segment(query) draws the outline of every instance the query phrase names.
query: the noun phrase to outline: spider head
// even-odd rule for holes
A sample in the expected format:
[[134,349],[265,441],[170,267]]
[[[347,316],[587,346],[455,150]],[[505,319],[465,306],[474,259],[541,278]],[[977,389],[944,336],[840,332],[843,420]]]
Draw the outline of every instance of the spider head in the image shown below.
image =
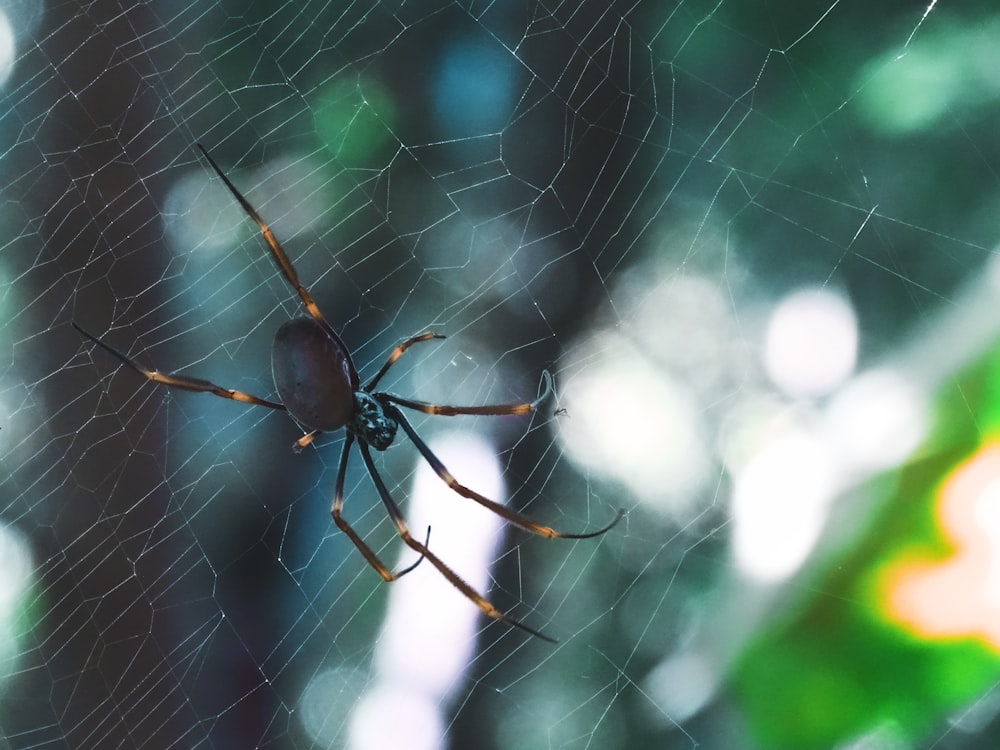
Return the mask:
[[347,425],[348,429],[356,436],[377,450],[382,451],[388,448],[394,440],[398,426],[396,421],[386,413],[381,403],[370,394],[360,390],[354,393],[355,408],[354,413]]

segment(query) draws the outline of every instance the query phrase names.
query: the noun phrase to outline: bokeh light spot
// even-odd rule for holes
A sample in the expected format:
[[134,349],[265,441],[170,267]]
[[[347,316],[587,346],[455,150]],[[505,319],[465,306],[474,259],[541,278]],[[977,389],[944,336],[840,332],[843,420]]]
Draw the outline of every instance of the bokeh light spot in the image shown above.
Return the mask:
[[958,109],[994,102],[1000,90],[996,72],[1000,63],[1000,48],[996,43],[1000,29],[1000,20],[991,19],[978,23],[942,24],[914,39],[901,51],[890,51],[862,68],[859,78],[859,95],[857,99],[862,117],[875,129],[886,134],[909,133],[927,129],[939,124],[946,117],[954,117]]
[[346,167],[380,167],[381,155],[387,145],[394,142],[392,131],[396,117],[396,106],[391,94],[377,78],[367,77],[360,80],[338,80],[323,88],[311,104],[316,134],[326,146]]
[[720,672],[702,654],[693,651],[677,654],[665,660],[652,670],[646,680],[645,688],[651,699],[675,722],[683,722],[695,715],[712,699],[717,690],[720,678]]
[[32,579],[32,558],[27,541],[23,535],[12,526],[0,526],[0,678],[6,678],[16,666],[16,662],[12,657],[18,653],[18,642],[24,615],[25,596]]
[[954,546],[954,553],[945,560],[911,560],[898,563],[885,573],[889,616],[926,638],[978,637],[1000,651],[1000,444],[991,444],[984,447],[954,471],[940,489],[936,516],[941,530]]
[[683,385],[649,362],[629,344],[612,332],[593,336],[582,346],[576,357],[588,361],[587,369],[568,378],[560,386],[560,403],[567,412],[557,423],[560,437],[570,457],[589,472],[603,475],[625,484],[643,500],[662,511],[679,514],[687,510],[694,497],[694,490],[706,476],[709,465],[694,397]]
[[467,39],[445,46],[438,75],[433,78],[432,109],[438,129],[446,136],[458,137],[500,132],[509,118],[514,87],[515,59],[500,47]]
[[826,521],[828,508],[835,493],[834,468],[822,442],[805,432],[793,429],[769,442],[737,473],[733,500],[734,528],[733,535],[734,555],[742,573],[761,582],[778,581],[794,573],[812,550]]
[[13,71],[16,57],[16,42],[13,30],[8,16],[0,9],[0,88],[6,83]]
[[299,701],[298,716],[303,728],[311,739],[325,747],[337,746],[338,742],[342,745],[351,712],[358,703],[365,686],[365,676],[358,670],[346,667],[339,667],[320,671],[309,680]]
[[410,691],[402,687],[385,685],[365,695],[352,717],[348,747],[352,750],[385,750],[389,748],[405,748],[409,750],[437,750],[443,746],[444,726],[438,706],[419,691]]
[[775,383],[790,395],[809,397],[825,395],[838,386],[853,370],[856,359],[858,341],[856,320],[852,309],[843,297],[826,289],[808,289],[793,293],[780,302],[773,314],[767,332],[765,348],[765,364],[769,375]]
[[850,470],[858,472],[871,471],[894,465],[908,456],[926,435],[929,419],[925,399],[918,388],[896,371],[881,369],[863,374],[845,386],[830,403],[826,413],[827,434]]

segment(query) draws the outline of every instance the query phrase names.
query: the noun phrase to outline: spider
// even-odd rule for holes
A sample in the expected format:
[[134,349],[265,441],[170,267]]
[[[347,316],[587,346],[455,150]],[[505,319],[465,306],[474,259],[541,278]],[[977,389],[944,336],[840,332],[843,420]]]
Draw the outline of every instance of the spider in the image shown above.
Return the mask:
[[[428,548],[430,527],[423,543],[412,537],[400,509],[374,466],[371,450],[383,451],[392,444],[400,427],[435,472],[453,491],[484,506],[513,525],[547,538],[585,539],[600,536],[615,526],[624,514],[624,509],[604,528],[586,533],[563,533],[537,523],[459,483],[416,432],[399,407],[436,415],[523,415],[536,411],[552,392],[552,375],[543,370],[544,390],[533,402],[477,406],[450,406],[425,403],[373,390],[389,369],[412,345],[445,337],[432,331],[411,337],[395,347],[376,375],[362,386],[348,348],[320,311],[273,232],[200,143],[196,145],[247,215],[257,224],[279,269],[299,297],[308,316],[294,318],[279,326],[272,345],[272,373],[279,403],[193,377],[150,370],[73,322],[73,326],[86,338],[152,382],[174,388],[207,393],[226,399],[287,412],[306,432],[292,447],[299,452],[319,434],[346,428],[330,514],[337,527],[347,535],[366,560],[386,582],[394,581],[411,571],[425,559],[487,616],[551,642],[556,640],[501,611],[465,581]],[[344,483],[351,449],[356,442],[369,475],[402,542],[420,555],[416,562],[401,570],[391,572],[342,515]]]

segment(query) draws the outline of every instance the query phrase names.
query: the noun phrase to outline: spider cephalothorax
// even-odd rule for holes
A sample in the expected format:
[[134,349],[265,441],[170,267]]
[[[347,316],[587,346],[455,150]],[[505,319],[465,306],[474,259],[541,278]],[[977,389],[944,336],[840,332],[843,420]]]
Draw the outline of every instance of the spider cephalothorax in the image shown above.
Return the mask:
[[364,391],[357,391],[354,395],[355,410],[351,419],[347,424],[347,429],[358,438],[366,442],[377,450],[382,451],[391,445],[395,437],[398,427],[398,423],[374,396]]

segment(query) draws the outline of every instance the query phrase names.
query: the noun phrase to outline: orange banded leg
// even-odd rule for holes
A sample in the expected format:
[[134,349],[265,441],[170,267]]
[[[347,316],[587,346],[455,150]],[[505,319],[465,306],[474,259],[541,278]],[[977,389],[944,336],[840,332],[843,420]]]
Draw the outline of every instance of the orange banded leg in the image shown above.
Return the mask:
[[203,379],[164,373],[154,370],[149,370],[85,330],[73,322],[74,328],[84,336],[129,367],[153,382],[167,386],[191,391],[206,392],[219,397],[229,399],[243,403],[259,405],[278,410],[286,410],[282,404],[264,399],[241,391],[225,388]]
[[344,485],[350,450],[354,441],[354,436],[348,432],[346,436],[337,477],[334,498],[331,509],[331,515],[337,527],[347,535],[365,558],[369,565],[377,571],[384,581],[389,582],[396,580],[416,568],[424,558],[429,540],[430,532],[429,525],[424,545],[418,551],[422,554],[414,563],[397,572],[390,571],[371,548],[342,516],[343,498]]
[[[257,224],[268,246],[276,264],[288,283],[293,287],[309,315],[319,323],[324,329],[346,352],[347,347],[326,320],[318,306],[299,279],[296,269],[276,238],[272,231],[249,202],[224,173],[208,152],[200,143],[196,145],[247,215]],[[352,379],[356,386],[357,377],[355,372]],[[351,369],[353,374],[353,363]]]
[[404,543],[427,559],[448,581],[485,614],[494,619],[523,630],[537,637],[553,643],[557,641],[541,632],[522,623],[497,608],[478,592],[424,545],[412,537],[399,508],[391,496],[374,465],[368,445],[359,441],[359,446],[364,462],[388,513]]
[[445,416],[468,415],[502,416],[523,415],[537,411],[539,406],[552,394],[552,377],[548,371],[542,371],[545,386],[543,391],[534,401],[524,403],[475,406],[461,406],[439,405],[407,399],[389,393],[379,393],[380,397],[394,404],[425,413]]
[[432,332],[426,332],[426,333],[416,336],[410,338],[398,345],[392,352],[377,374],[372,378],[364,388],[365,391],[371,391],[389,369],[409,347],[415,344],[435,339],[442,339],[447,338],[442,334],[436,334]]
[[624,509],[620,509],[614,519],[607,525],[595,531],[580,533],[566,533],[535,523],[520,513],[502,504],[492,500],[459,483],[416,432],[404,415],[396,409],[392,409],[390,414],[399,424],[424,458],[442,480],[455,492],[484,506],[517,527],[547,538],[586,539],[602,535],[615,526],[624,515]]

